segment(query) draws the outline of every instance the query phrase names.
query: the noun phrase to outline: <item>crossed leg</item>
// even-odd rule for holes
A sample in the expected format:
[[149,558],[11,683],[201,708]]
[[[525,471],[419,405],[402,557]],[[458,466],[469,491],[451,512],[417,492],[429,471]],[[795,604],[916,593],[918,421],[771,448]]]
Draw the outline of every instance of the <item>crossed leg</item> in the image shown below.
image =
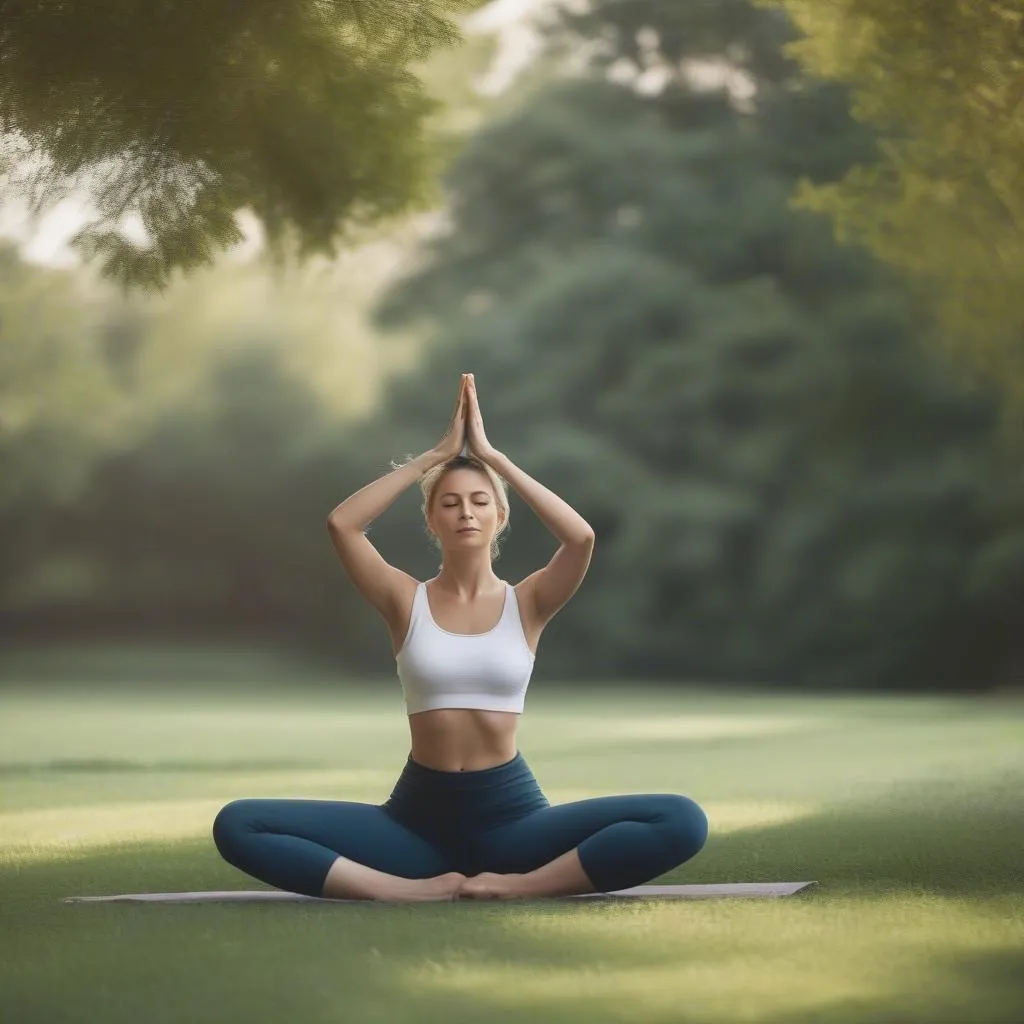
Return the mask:
[[451,857],[439,847],[393,819],[378,805],[348,801],[249,798],[231,801],[218,812],[212,827],[214,842],[224,859],[251,876],[283,890],[315,896],[390,899],[443,898],[448,889],[454,894],[464,876],[455,872]]
[[541,808],[512,822],[472,836],[472,861],[485,870],[474,885],[472,877],[463,887],[463,893],[476,889],[475,895],[562,895],[585,892],[608,892],[640,885],[693,858],[704,847],[708,834],[708,819],[699,805],[690,798],[675,794],[629,794],[594,798]]
[[[549,896],[583,892],[607,892],[642,884],[693,858],[707,841],[708,819],[694,800],[674,794],[630,794],[594,798],[541,808],[512,822],[469,836],[465,851],[480,873],[461,884],[463,895],[499,895],[486,889],[516,889],[503,894]],[[414,884],[399,892],[402,880],[429,880],[434,889],[457,892],[461,881],[451,854],[393,819],[379,805],[346,801],[248,798],[233,801],[221,809],[213,824],[213,840],[224,859],[244,872],[275,887],[312,896],[379,898],[414,898]]]

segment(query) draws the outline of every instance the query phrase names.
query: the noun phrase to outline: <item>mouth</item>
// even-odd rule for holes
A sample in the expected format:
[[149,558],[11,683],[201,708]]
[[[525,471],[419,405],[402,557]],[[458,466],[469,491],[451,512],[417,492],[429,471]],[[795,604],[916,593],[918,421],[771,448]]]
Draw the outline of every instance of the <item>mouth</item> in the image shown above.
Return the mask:
[[459,533],[475,532],[479,532],[479,530],[475,528],[463,528],[456,531]]

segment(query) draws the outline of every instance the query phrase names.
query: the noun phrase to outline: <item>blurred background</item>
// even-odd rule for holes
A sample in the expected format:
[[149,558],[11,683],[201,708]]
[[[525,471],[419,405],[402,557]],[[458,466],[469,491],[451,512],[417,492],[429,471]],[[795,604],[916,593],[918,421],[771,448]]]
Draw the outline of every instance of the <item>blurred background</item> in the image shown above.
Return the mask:
[[[0,3],[0,890],[0,1019],[23,1022],[337,1021],[467,1021],[676,1021],[785,1023],[1023,1021],[1024,519],[1024,4],[1015,0],[283,0]],[[552,804],[629,792],[689,794],[712,823],[707,848],[659,882],[815,881],[804,896],[622,908],[388,912],[373,907],[65,906],[65,896],[263,887],[220,857],[209,828],[228,800],[265,797],[383,802],[408,754],[408,730],[387,627],[346,576],[328,537],[326,516],[351,493],[436,444],[448,426],[462,372],[474,372],[489,441],[578,510],[598,535],[586,580],[543,633],[518,740]],[[422,580],[440,569],[412,485],[368,530],[384,558]],[[515,583],[549,561],[559,543],[514,491],[496,575]]]
[[[326,535],[325,517],[345,496],[437,442],[446,428],[462,371],[475,373],[489,439],[594,525],[599,542],[585,584],[544,633],[533,685],[642,678],[669,689],[687,680],[779,690],[1002,692],[1024,687],[1024,447],[1016,424],[1020,297],[992,267],[1016,264],[1012,139],[990,118],[991,138],[969,150],[953,128],[979,125],[970,102],[1003,103],[998,67],[984,82],[958,80],[962,109],[937,92],[948,79],[905,57],[913,45],[967,76],[941,44],[968,32],[952,19],[924,38],[900,3],[890,13],[906,76],[865,37],[836,52],[842,19],[800,26],[784,3],[595,0],[587,6],[501,1],[461,5],[458,45],[438,45],[412,62],[425,98],[421,149],[388,153],[389,166],[437,170],[435,190],[400,181],[376,206],[353,185],[350,207],[331,207],[337,154],[319,145],[322,123],[267,105],[307,164],[278,164],[241,142],[219,199],[234,215],[170,231],[165,206],[81,180],[84,165],[125,151],[126,117],[71,168],[55,142],[47,158],[74,187],[33,215],[8,145],[0,229],[0,681],[54,678],[283,682],[302,663],[311,681],[389,679],[401,701],[386,629],[346,577]],[[413,486],[370,529],[384,558],[422,580],[438,570]],[[547,561],[558,544],[516,494],[496,574],[515,583]],[[53,116],[32,101],[31,24],[3,93],[4,115]],[[369,154],[377,124],[346,116],[346,142]],[[218,103],[189,107],[193,133],[212,139]],[[988,160],[989,180],[941,162],[949,152]],[[898,117],[919,113],[918,150],[899,149]],[[331,250],[322,226],[371,209]],[[101,200],[122,219],[77,236]],[[385,187],[370,160],[350,180]],[[946,131],[922,157],[940,107]]]

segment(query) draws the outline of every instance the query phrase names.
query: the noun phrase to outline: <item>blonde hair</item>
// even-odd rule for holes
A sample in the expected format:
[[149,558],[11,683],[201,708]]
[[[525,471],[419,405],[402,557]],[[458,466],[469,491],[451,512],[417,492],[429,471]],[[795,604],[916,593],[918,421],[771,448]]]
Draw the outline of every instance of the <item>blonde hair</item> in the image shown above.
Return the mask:
[[[439,539],[427,528],[427,518],[437,485],[448,472],[457,469],[472,469],[484,473],[490,481],[498,508],[504,513],[503,520],[498,526],[490,546],[490,555],[492,562],[500,556],[499,538],[509,527],[510,508],[508,497],[507,482],[492,468],[474,456],[459,454],[428,470],[418,481],[423,497],[421,509],[424,519],[424,528],[434,547],[441,550]],[[415,456],[409,454],[400,462],[391,461],[392,468],[397,469],[414,460]]]

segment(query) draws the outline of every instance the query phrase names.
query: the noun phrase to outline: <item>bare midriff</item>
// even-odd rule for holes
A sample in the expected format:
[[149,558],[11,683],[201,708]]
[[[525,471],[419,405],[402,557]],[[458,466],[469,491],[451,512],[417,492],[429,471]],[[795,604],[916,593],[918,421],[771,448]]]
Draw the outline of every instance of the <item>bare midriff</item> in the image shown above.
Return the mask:
[[408,715],[412,744],[410,754],[413,761],[430,768],[443,771],[475,771],[490,768],[511,761],[517,754],[516,731],[520,714],[512,712],[457,708],[441,708]]

